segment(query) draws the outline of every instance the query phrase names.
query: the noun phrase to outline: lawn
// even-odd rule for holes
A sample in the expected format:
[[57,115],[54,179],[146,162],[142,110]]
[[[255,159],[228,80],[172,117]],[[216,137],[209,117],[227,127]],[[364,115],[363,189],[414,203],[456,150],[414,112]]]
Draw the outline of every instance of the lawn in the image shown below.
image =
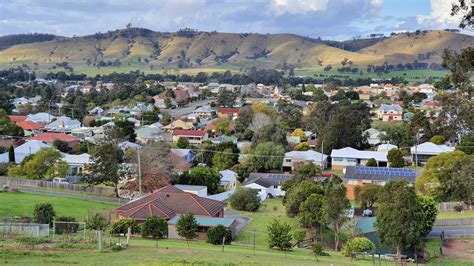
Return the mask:
[[76,220],[81,221],[85,220],[88,209],[101,210],[110,210],[118,206],[118,205],[102,203],[78,199],[32,194],[24,193],[0,192],[0,219],[2,218],[16,216],[31,216],[35,205],[40,202],[50,202],[53,206],[56,212],[57,216],[71,216],[76,218]]
[[440,211],[437,216],[438,219],[443,219],[462,218],[474,218],[474,210],[469,210],[461,212],[449,211]]

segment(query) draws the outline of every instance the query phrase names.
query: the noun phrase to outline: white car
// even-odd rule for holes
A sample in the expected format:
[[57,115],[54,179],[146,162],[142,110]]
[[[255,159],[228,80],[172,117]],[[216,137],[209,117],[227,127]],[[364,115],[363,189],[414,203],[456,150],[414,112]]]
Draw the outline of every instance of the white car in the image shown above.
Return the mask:
[[54,178],[52,182],[54,183],[63,184],[69,184],[68,180],[66,179],[68,178]]

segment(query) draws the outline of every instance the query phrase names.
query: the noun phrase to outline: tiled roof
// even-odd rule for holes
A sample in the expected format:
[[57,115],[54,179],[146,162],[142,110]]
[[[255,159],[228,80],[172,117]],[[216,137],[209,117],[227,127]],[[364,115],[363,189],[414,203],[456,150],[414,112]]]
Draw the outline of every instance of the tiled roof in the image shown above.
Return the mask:
[[174,136],[198,136],[202,137],[203,136],[207,133],[206,131],[196,130],[174,130],[173,133]]
[[186,214],[190,212],[198,216],[204,216],[213,217],[223,210],[226,203],[210,199],[203,198],[193,194],[185,192],[170,185],[128,203],[114,210],[115,212],[119,212],[121,217],[131,217],[138,220],[143,220],[152,215],[159,215],[167,219],[180,214]]
[[227,114],[232,114],[237,113],[241,110],[238,108],[234,108],[222,107],[218,109],[219,114],[220,113]]
[[48,142],[52,142],[56,140],[62,140],[60,141],[70,142],[79,141],[79,139],[77,137],[63,133],[56,133],[50,132],[47,132],[40,134],[29,139],[32,140],[38,140]]
[[16,123],[25,121],[27,118],[27,116],[14,115],[10,115],[8,116],[10,120]]
[[41,125],[32,121],[26,120],[28,121],[17,122],[16,124],[24,130],[37,130],[45,128]]

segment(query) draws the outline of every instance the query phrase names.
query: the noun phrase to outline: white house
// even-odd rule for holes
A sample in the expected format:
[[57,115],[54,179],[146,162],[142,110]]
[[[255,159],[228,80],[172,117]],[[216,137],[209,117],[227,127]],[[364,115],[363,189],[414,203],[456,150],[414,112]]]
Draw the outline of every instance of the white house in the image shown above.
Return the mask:
[[402,120],[403,110],[399,105],[382,105],[376,110],[377,118],[387,122],[388,121],[400,121]]
[[349,147],[339,149],[333,149],[331,153],[332,161],[332,170],[343,170],[346,166],[350,166],[365,165],[372,157],[376,160],[379,166],[388,166],[388,162],[387,157],[388,152],[384,151],[362,151]]
[[431,142],[426,142],[418,145],[416,145],[410,148],[412,156],[413,156],[413,160],[414,162],[417,158],[419,163],[425,163],[429,160],[428,159],[432,157],[440,154],[444,152],[451,152],[455,150],[455,147],[451,147],[446,145],[438,145]]
[[[32,141],[28,141],[14,149],[15,159],[15,163],[19,164],[23,161],[26,156],[32,155],[39,151],[42,148],[47,148],[51,146],[49,145],[44,143],[44,142],[36,140],[30,140]],[[10,153],[7,152],[0,154],[0,163],[8,163],[9,161],[9,154]]]
[[281,188],[284,182],[292,178],[292,175],[286,174],[259,173],[251,173],[243,184],[244,187],[253,189],[258,190],[258,195],[262,201],[270,197],[281,197],[285,195],[285,192]]
[[201,197],[207,197],[207,188],[206,186],[188,185],[177,184],[173,186],[185,192],[189,193],[194,194]]
[[293,171],[299,164],[306,163],[311,163],[324,169],[327,167],[327,155],[317,152],[313,150],[309,150],[307,151],[293,151],[285,153],[285,156],[283,162],[283,170],[285,171],[289,170]]
[[91,163],[90,155],[86,153],[85,153],[78,155],[74,155],[63,153],[62,152],[62,156],[61,160],[65,162],[69,165],[68,175],[71,176],[75,176],[80,175],[84,173],[84,169],[86,165],[87,164]]
[[367,140],[370,145],[374,146],[380,143],[381,143],[381,132],[378,130],[374,128],[369,128],[363,132],[363,136],[367,136]]
[[385,143],[383,144],[379,144],[381,145],[377,146],[377,151],[381,152],[382,151],[388,152],[389,151],[392,149],[398,149],[398,147],[399,146],[388,143]]
[[227,190],[235,189],[237,184],[237,178],[238,174],[235,172],[227,169],[219,172],[221,177],[220,182],[220,186],[226,189]]
[[32,121],[39,124],[44,125],[50,123],[55,119],[56,119],[56,116],[43,112],[39,112],[41,113],[31,114],[27,115],[27,119],[26,120]]
[[76,119],[72,119],[66,116],[59,116],[61,117],[57,117],[57,119],[50,123],[45,126],[45,127],[48,131],[63,132],[71,132],[72,129],[77,129],[81,127],[81,123],[80,121]]

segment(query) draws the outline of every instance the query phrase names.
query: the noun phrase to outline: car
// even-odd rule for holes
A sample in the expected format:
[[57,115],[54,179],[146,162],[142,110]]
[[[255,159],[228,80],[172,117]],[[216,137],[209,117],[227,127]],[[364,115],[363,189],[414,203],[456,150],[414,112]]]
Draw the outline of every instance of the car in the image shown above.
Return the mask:
[[61,178],[55,177],[57,178],[54,178],[52,182],[54,183],[61,184],[69,184],[68,180],[66,179],[68,178]]
[[367,217],[372,217],[373,215],[373,211],[369,209],[365,209],[363,212],[362,216]]

